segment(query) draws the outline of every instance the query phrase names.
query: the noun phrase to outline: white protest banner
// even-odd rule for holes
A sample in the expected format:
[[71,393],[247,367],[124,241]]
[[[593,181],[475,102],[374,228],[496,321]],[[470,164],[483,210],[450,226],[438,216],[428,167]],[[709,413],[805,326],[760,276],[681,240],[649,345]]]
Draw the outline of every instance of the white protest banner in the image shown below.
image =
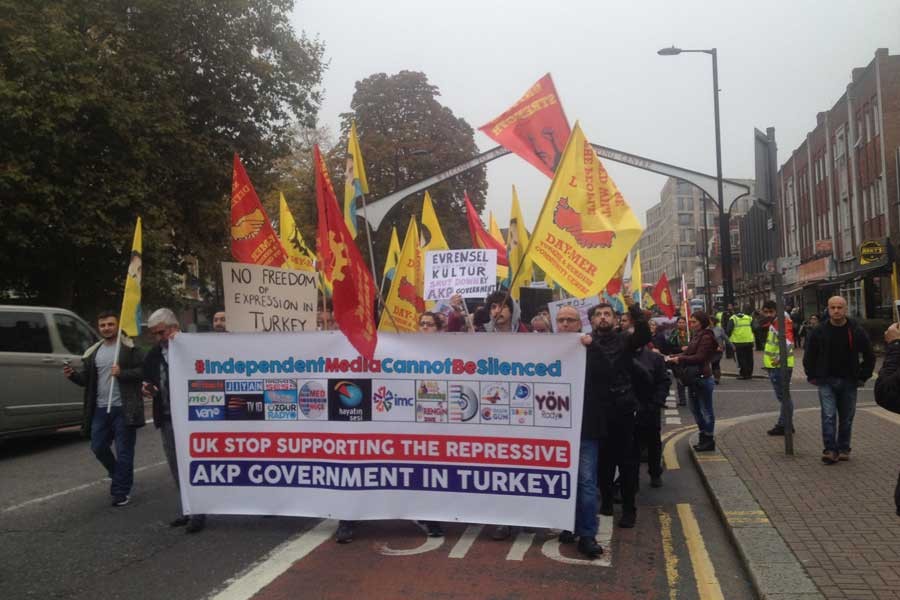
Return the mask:
[[426,257],[424,268],[424,300],[429,301],[448,299],[455,294],[459,294],[466,298],[484,298],[496,289],[497,267],[497,251],[493,249],[468,249],[464,250],[429,251],[425,253]]
[[578,334],[535,336],[526,345],[515,335],[467,335],[381,334],[376,360],[365,360],[336,331],[298,334],[231,334],[226,341],[219,335],[180,333],[170,344],[171,405],[183,505],[185,513],[291,515],[346,519],[409,519],[489,523],[573,529],[586,351]]
[[557,329],[556,320],[559,309],[564,306],[570,306],[576,309],[581,317],[582,331],[586,333],[590,333],[592,329],[587,312],[590,308],[600,303],[598,295],[584,299],[569,298],[553,302],[547,304],[550,314],[550,318],[554,333]]
[[251,264],[222,262],[223,283],[228,329],[232,332],[287,332],[314,331],[316,326],[316,308],[317,298],[316,273]]

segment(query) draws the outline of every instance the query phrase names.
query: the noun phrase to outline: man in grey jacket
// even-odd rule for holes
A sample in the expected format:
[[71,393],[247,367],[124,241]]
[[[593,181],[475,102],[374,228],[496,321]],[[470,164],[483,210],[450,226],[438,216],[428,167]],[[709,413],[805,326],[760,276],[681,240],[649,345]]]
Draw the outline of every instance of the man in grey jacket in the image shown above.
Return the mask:
[[[143,403],[140,389],[143,358],[130,339],[123,335],[116,355],[119,333],[118,316],[109,310],[99,313],[97,324],[102,340],[89,348],[83,356],[81,368],[75,369],[66,363],[62,373],[71,381],[85,388],[83,414],[82,433],[90,437],[92,451],[111,477],[112,506],[120,507],[129,504],[133,484],[134,456],[137,429],[145,424]],[[110,447],[115,443],[115,455]]]

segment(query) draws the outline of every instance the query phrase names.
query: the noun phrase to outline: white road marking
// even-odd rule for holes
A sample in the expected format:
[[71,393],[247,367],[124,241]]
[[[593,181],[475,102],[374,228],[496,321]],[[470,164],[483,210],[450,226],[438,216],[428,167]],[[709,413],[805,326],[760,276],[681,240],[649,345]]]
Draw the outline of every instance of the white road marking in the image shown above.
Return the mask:
[[679,411],[676,409],[669,409],[667,408],[664,413],[667,416],[674,416],[679,414]]
[[666,417],[666,421],[665,424],[668,425],[678,425],[682,423],[681,418],[679,417]]
[[[425,541],[417,547],[406,549],[392,549],[386,543],[379,545],[379,552],[386,556],[411,556],[425,553],[439,548],[444,544],[445,537],[427,537],[427,533]],[[425,533],[425,528],[420,525]]]
[[530,547],[534,539],[535,535],[534,533],[519,532],[515,539],[515,540],[506,557],[506,560],[518,561],[522,561],[526,553]]
[[459,559],[464,558],[483,528],[482,525],[469,524],[466,528],[460,538],[453,547],[447,557]]
[[[28,500],[24,502],[1,509],[0,514],[4,514],[18,510],[25,507],[44,502],[90,488],[99,484],[108,482],[110,478],[106,477],[44,496]],[[162,461],[134,469],[135,474],[139,472],[167,464]]]
[[225,582],[225,588],[209,596],[209,600],[248,600],[286,571],[296,562],[304,557],[330,538],[337,529],[338,521],[331,519],[321,521],[311,529],[298,535],[278,546],[262,559],[237,576]]

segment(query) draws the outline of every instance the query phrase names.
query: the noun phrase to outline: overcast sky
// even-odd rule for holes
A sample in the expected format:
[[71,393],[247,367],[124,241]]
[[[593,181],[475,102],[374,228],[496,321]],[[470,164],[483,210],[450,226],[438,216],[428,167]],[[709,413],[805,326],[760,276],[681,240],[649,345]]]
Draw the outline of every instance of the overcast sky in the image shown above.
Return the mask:
[[[355,82],[377,72],[423,71],[441,91],[440,101],[476,129],[504,111],[546,72],[551,72],[569,121],[580,120],[589,141],[715,175],[711,58],[705,54],[658,57],[656,50],[672,44],[686,49],[718,47],[724,177],[747,178],[753,177],[753,128],[776,127],[780,165],[815,125],[816,112],[830,108],[846,88],[853,67],[868,65],[879,46],[900,55],[900,0],[830,1],[609,1],[457,0],[448,3],[417,0],[298,0],[293,22],[296,28],[324,42],[329,63],[323,82],[325,97],[319,121],[337,133],[340,113],[349,110]],[[522,159],[509,155],[488,164],[488,205],[503,228],[508,220],[511,184],[517,185],[526,222],[532,228],[551,181]],[[643,223],[645,210],[658,201],[664,177],[607,161],[609,172]],[[478,131],[475,140],[484,152],[496,144]]]

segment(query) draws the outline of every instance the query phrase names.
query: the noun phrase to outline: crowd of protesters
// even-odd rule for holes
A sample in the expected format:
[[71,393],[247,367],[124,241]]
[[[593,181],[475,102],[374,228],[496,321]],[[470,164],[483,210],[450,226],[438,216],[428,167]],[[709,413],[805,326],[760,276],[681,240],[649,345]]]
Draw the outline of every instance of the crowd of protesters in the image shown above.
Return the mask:
[[[720,360],[731,355],[737,356],[740,379],[752,376],[755,330],[763,330],[764,365],[782,411],[769,435],[784,435],[787,422],[789,387],[782,380],[779,328],[774,301],[768,301],[757,315],[750,307],[676,317],[668,329],[634,303],[621,314],[602,301],[588,310],[589,331],[576,339],[586,348],[586,369],[576,496],[575,530],[560,532],[561,543],[576,543],[579,553],[594,559],[604,551],[597,541],[598,513],[613,516],[616,501],[622,504],[617,526],[630,529],[636,525],[640,458],[645,455],[651,488],[662,487],[661,414],[674,378],[678,405],[688,405],[698,428],[697,452],[715,450],[714,392],[721,379]],[[83,431],[90,437],[92,450],[111,478],[112,506],[127,506],[131,496],[136,429],[144,425],[142,398],[152,400],[154,425],[161,431],[164,452],[177,487],[178,477],[175,440],[171,422],[167,344],[181,329],[173,311],[163,308],[151,314],[147,324],[156,344],[145,358],[124,335],[117,356],[118,322],[115,313],[102,312],[97,319],[102,340],[87,351],[79,369],[65,365],[64,376],[85,388]],[[838,297],[830,298],[826,322],[806,321],[795,335],[806,338],[804,367],[808,380],[818,388],[822,408],[823,462],[828,465],[849,460],[851,431],[856,402],[856,389],[872,375],[874,356],[864,330],[846,316],[846,300]],[[417,323],[420,333],[464,332],[479,333],[582,333],[583,317],[573,306],[561,306],[553,318],[545,305],[524,321],[519,304],[501,289],[470,310],[462,297],[454,296],[442,309],[422,312]],[[193,533],[205,528],[205,515],[180,515],[170,524]],[[791,317],[786,313],[787,380],[793,368],[794,332]],[[353,540],[355,522],[341,521],[335,538],[342,544]],[[442,524],[428,521],[420,523],[430,537],[444,536]],[[212,331],[227,332],[225,311],[215,312]],[[329,310],[318,313],[318,329],[334,328]],[[514,529],[498,524],[492,533],[493,539],[507,539]],[[896,380],[896,351],[882,373]],[[885,336],[895,351],[900,332],[895,324]],[[900,483],[898,479],[897,506],[900,515]]]

